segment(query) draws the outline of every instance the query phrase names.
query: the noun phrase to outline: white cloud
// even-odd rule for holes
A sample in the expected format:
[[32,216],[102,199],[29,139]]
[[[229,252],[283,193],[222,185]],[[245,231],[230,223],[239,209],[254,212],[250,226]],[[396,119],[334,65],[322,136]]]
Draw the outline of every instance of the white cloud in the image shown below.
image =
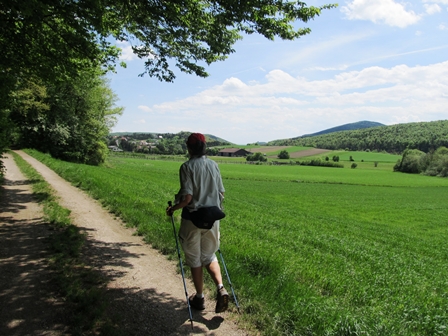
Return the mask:
[[403,28],[416,23],[420,20],[420,16],[411,10],[406,10],[405,5],[391,0],[354,0],[341,8],[341,10],[349,20],[367,20],[376,23],[383,23],[387,25]]
[[138,57],[133,53],[132,48],[132,47],[128,42],[124,41],[117,41],[117,45],[121,50],[121,54],[119,58],[120,60],[129,61],[137,59]]
[[[401,65],[389,68],[375,66],[366,68],[360,71],[346,71],[322,80],[311,80],[301,77],[294,77],[281,70],[274,70],[269,72],[262,83],[247,84],[235,77],[229,78],[222,83],[187,98],[152,106],[155,112],[162,111],[172,120],[182,120],[182,129],[202,129],[226,137],[246,139],[236,143],[243,143],[256,140],[269,140],[297,136],[342,124],[362,120],[372,120],[388,124],[417,121],[432,120],[446,118],[446,107],[448,103],[448,61],[441,63],[424,66],[413,66]],[[270,139],[258,139],[265,129],[269,129]]]
[[440,24],[439,26],[439,30],[448,30],[448,26],[447,26],[444,24]]
[[431,15],[437,13],[441,12],[442,10],[440,6],[436,4],[431,4],[429,5],[425,4],[424,6],[427,14]]
[[448,5],[448,0],[425,0],[422,2],[427,3],[437,3],[444,4]]
[[150,112],[153,110],[147,106],[141,105],[137,107],[139,108],[138,109],[143,111],[146,112]]

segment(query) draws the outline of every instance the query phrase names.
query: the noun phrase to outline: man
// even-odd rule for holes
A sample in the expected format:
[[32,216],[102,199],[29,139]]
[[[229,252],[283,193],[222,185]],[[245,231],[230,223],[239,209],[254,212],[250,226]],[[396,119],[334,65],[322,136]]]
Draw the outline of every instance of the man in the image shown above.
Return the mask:
[[175,205],[167,209],[167,215],[171,216],[175,210],[182,209],[182,216],[179,238],[185,255],[186,263],[191,269],[193,281],[196,291],[189,299],[190,306],[198,310],[205,310],[205,303],[203,289],[203,266],[207,270],[217,287],[216,313],[224,312],[228,307],[229,296],[223,285],[220,267],[215,253],[219,247],[219,220],[215,221],[211,229],[203,229],[196,227],[190,219],[190,212],[196,211],[198,208],[216,206],[221,207],[224,196],[224,189],[220,172],[217,164],[205,156],[206,143],[204,135],[197,133],[192,133],[187,140],[187,147],[190,159],[180,166],[180,189],[176,197]]

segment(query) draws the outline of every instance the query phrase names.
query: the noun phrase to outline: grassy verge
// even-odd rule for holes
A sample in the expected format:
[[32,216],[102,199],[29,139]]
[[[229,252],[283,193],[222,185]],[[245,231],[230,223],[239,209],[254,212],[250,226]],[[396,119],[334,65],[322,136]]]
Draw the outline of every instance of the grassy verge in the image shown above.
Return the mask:
[[105,302],[104,287],[105,281],[99,274],[83,263],[81,256],[81,251],[85,242],[85,235],[74,225],[69,220],[70,211],[59,205],[52,189],[39,173],[17,154],[12,152],[13,157],[23,174],[31,181],[34,196],[43,207],[44,220],[54,228],[54,233],[49,237],[51,254],[49,262],[56,271],[56,280],[61,294],[69,307],[70,315],[70,334],[75,335],[97,335],[98,333],[110,335],[114,334],[111,322],[104,315]]

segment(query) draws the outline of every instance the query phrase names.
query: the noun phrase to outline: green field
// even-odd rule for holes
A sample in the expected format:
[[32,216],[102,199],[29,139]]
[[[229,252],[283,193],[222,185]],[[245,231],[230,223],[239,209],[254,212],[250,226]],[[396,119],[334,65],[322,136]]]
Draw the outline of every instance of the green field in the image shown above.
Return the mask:
[[[226,191],[225,209],[227,216],[221,223],[223,253],[244,314],[241,318],[253,324],[265,335],[446,335],[448,323],[448,209],[447,205],[448,179],[392,172],[393,162],[382,163],[375,169],[372,162],[358,163],[357,154],[352,154],[359,165],[356,169],[343,169],[318,167],[220,164]],[[144,236],[146,241],[163,252],[174,256],[175,249],[170,222],[163,210],[178,190],[178,173],[180,162],[111,157],[103,168],[60,162],[33,151],[32,155],[43,161],[72,183],[88,191],[114,213],[122,217],[128,225],[138,227],[138,233]]]
[[349,161],[350,155],[356,163],[363,162],[361,161],[368,162],[381,162],[396,163],[400,158],[401,160],[401,155],[396,155],[385,153],[370,152],[358,151],[332,151],[322,155],[316,156],[324,160],[327,155],[331,161],[333,156],[339,156],[341,161]]

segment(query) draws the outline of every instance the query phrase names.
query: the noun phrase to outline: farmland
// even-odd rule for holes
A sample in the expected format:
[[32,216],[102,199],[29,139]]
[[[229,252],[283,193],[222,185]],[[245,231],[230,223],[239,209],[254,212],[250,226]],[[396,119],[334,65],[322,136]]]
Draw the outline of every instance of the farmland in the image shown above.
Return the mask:
[[[448,179],[391,172],[395,159],[373,157],[374,153],[361,152],[352,156],[364,155],[357,169],[341,169],[317,167],[220,164],[226,192],[225,209],[227,216],[221,223],[223,252],[244,313],[242,317],[267,335],[424,335],[447,334],[448,278],[448,209],[447,205]],[[103,167],[97,167],[61,162],[36,152],[31,152],[66,179],[90,193],[130,226],[135,226],[146,241],[166,254],[174,255],[175,250],[170,223],[164,212],[167,203],[178,190],[178,171],[180,162],[111,157]],[[382,161],[377,168],[370,161]]]

